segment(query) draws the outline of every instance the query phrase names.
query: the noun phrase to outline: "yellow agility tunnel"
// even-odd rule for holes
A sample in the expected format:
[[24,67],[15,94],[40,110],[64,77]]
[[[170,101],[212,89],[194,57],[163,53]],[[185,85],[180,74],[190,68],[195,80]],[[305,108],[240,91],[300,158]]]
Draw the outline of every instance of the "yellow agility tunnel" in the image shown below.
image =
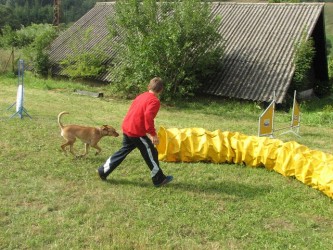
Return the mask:
[[251,167],[264,167],[270,170],[273,170],[285,176],[293,176],[303,183],[321,191],[333,199],[333,155],[316,150],[311,150],[305,146],[301,145],[294,141],[286,142],[285,143],[280,140],[266,137],[249,136],[236,132],[232,132],[217,130],[211,132],[201,128],[187,128],[181,129],[160,127],[158,134],[160,142],[157,148],[159,155],[159,160],[167,162],[200,162],[227,163],[244,164]]

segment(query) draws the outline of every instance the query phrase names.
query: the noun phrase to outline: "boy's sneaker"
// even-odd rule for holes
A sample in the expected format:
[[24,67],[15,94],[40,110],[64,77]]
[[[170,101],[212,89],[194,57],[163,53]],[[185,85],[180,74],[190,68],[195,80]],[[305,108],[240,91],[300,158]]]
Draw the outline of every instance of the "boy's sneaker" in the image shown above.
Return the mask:
[[108,178],[104,175],[100,173],[99,169],[96,170],[97,174],[102,181],[106,181],[106,178]]
[[167,184],[173,180],[173,176],[166,176],[165,180],[161,183],[160,184],[156,184],[153,186],[157,187],[160,187]]

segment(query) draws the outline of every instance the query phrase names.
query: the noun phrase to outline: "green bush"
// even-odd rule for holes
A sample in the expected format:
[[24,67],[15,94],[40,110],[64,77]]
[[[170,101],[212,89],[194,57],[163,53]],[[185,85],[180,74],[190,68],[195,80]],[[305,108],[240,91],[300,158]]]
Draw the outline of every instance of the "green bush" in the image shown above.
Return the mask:
[[328,70],[329,78],[332,82],[333,80],[333,56],[330,56],[328,59]]
[[83,41],[75,42],[71,45],[72,53],[68,54],[65,59],[60,62],[62,69],[62,73],[63,73],[71,78],[84,78],[95,77],[102,73],[106,71],[106,67],[104,63],[107,58],[105,54],[99,47],[97,44],[91,51],[87,52],[80,44],[88,44],[91,39],[91,34],[92,30],[88,29],[84,34]]
[[3,35],[0,40],[0,44],[2,48],[10,48],[21,49],[23,53],[24,58],[27,62],[27,65],[30,65],[34,72],[38,74],[45,75],[48,73],[49,65],[49,59],[47,51],[47,48],[51,42],[57,34],[57,30],[53,26],[49,24],[33,24],[27,27],[22,27],[18,30],[14,30],[8,25],[4,27],[3,31]]
[[91,52],[85,52],[83,53],[79,53],[74,56],[69,56],[61,62],[61,65],[63,69],[63,73],[71,78],[88,78],[97,76],[104,71],[105,71],[106,68],[102,61],[100,56],[103,54]]
[[314,47],[314,43],[312,38],[306,39],[306,33],[304,32],[301,39],[297,44],[295,47],[295,50],[294,61],[293,61],[295,69],[294,75],[292,80],[295,88],[297,90],[302,90],[303,87],[307,84],[306,80],[312,63],[315,52]]
[[299,3],[302,1],[298,0],[268,0],[269,3]]
[[114,15],[109,21],[109,27],[113,46],[116,53],[110,72],[112,76],[112,87],[129,96],[134,95],[146,89],[148,80],[155,76],[161,76],[165,83],[165,87],[162,98],[171,99],[193,95],[199,88],[202,82],[212,73],[223,53],[223,45],[220,43],[222,39],[216,28],[220,25],[220,17],[212,18],[209,4],[198,0],[187,0],[179,2],[158,2],[154,0],[125,0],[116,2]]
[[33,35],[32,40],[28,45],[24,47],[23,52],[26,58],[32,63],[32,67],[36,73],[44,76],[47,75],[50,67],[49,57],[47,49],[49,45],[57,35],[57,30],[52,25],[48,24],[33,24],[26,28],[19,30],[25,33],[29,37],[28,35]]

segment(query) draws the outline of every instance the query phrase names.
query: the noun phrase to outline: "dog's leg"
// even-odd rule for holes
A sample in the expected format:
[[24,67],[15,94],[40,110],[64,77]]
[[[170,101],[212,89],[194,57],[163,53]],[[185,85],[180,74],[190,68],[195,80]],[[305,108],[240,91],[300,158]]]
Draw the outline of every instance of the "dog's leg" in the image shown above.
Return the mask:
[[69,146],[70,148],[70,150],[69,150],[71,154],[75,156],[75,154],[73,148],[73,144],[75,143],[76,139],[75,137],[68,137],[67,135],[63,135],[62,133],[62,135],[64,138],[66,142],[65,143],[61,145],[62,150],[67,154],[66,147]]
[[61,147],[64,153],[67,155],[67,152],[66,147],[69,145],[71,145],[71,142],[70,144],[67,140],[66,143],[62,144]]
[[81,154],[80,157],[83,157],[88,154],[89,150],[89,144],[85,143],[85,149],[84,154]]
[[73,144],[70,144],[70,151],[72,155],[76,156],[74,151],[73,148]]
[[66,154],[67,154],[66,148],[67,144],[67,143],[63,144],[61,146],[62,151]]
[[96,144],[92,145],[90,145],[94,148],[98,150],[96,152],[95,155],[97,155],[101,152],[101,148]]
[[74,151],[73,146],[74,143],[69,144],[70,146],[70,151],[72,154],[72,155],[76,156]]

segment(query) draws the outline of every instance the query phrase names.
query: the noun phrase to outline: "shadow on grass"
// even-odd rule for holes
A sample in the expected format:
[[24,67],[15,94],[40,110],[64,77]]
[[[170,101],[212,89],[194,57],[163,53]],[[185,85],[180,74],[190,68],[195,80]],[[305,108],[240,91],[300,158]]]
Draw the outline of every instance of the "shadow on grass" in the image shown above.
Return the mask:
[[145,182],[121,179],[122,180],[111,179],[104,182],[110,185],[126,185],[146,188],[163,189],[165,188],[181,190],[187,192],[206,193],[217,194],[225,194],[242,198],[252,198],[263,195],[270,192],[273,187],[269,185],[260,185],[256,184],[250,185],[229,181],[211,181],[204,184],[196,183],[180,182],[176,180],[169,184],[158,188],[154,187],[152,183]]

